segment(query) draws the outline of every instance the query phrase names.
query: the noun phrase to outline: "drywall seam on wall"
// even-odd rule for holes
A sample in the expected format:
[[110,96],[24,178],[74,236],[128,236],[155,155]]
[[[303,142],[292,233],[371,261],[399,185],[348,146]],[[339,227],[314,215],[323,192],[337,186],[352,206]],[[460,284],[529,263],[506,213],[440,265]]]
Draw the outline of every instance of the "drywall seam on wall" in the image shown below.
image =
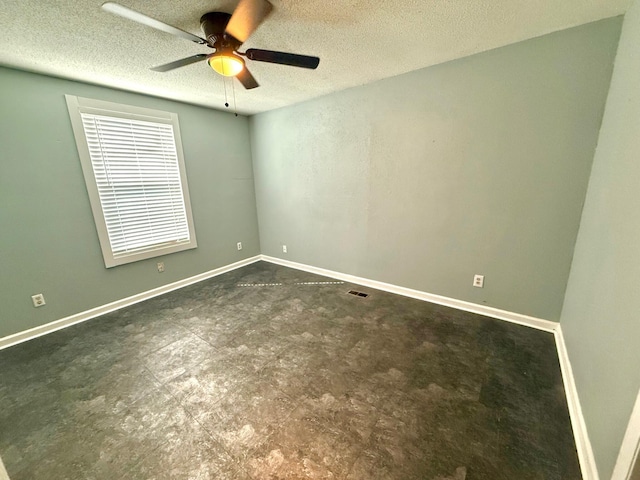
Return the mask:
[[44,335],[125,307],[172,291],[219,275],[259,261],[261,257],[258,255],[181,280],[119,300],[82,312],[21,332],[0,338],[0,350],[25,341]]
[[261,255],[261,259],[268,262],[338,279],[348,282],[366,286],[380,290],[429,302],[465,311],[495,318],[553,333],[559,323],[551,321],[473,303],[433,294],[352,275],[329,270],[269,256]]
[[640,390],[639,390],[626,432],[620,449],[611,480],[630,480],[633,467],[637,460],[640,447]]
[[562,327],[559,323],[554,332],[559,361],[563,379],[565,392],[573,430],[577,451],[583,477],[584,480],[599,480],[599,476],[591,443],[588,434],[585,421],[582,410],[572,369],[562,331]]

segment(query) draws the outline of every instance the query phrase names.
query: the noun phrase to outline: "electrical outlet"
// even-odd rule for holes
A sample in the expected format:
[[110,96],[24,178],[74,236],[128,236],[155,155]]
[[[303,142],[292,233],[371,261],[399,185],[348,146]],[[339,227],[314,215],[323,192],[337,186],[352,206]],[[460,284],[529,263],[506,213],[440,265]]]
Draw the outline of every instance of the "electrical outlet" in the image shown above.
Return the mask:
[[45,305],[45,300],[43,294],[36,294],[36,295],[31,296],[34,307],[40,307],[44,305]]
[[237,242],[237,250],[242,250],[242,242]]
[[484,275],[477,275],[477,273],[474,277],[473,281],[473,285],[474,287],[483,288],[484,279]]
[[165,268],[164,262],[158,262],[157,265],[157,269],[159,273],[160,273],[164,272]]
[[282,245],[282,249],[283,253],[287,253],[287,247],[286,245]]

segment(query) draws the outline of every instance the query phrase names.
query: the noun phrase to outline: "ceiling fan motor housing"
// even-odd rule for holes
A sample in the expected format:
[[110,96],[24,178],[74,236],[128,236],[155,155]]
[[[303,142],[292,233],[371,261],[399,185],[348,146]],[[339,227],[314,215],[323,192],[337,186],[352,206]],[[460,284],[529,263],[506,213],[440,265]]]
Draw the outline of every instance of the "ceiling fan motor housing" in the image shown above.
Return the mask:
[[[204,33],[206,39],[209,44],[217,48],[223,48],[226,46],[233,46],[230,44],[235,43],[239,46],[241,44],[231,37],[233,41],[229,43],[229,35],[225,35],[225,29],[232,15],[224,12],[210,12],[203,15],[200,20],[201,27]],[[227,43],[227,45],[222,45],[221,42]]]

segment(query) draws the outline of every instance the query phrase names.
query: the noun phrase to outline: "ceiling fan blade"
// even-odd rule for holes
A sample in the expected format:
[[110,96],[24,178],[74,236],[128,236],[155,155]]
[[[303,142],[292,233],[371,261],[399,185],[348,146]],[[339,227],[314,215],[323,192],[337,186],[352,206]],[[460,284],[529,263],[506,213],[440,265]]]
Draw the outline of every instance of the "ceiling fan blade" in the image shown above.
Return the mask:
[[246,89],[252,89],[258,87],[259,85],[257,81],[245,66],[243,69],[236,77],[245,88]]
[[246,57],[252,60],[279,64],[312,69],[314,69],[318,67],[320,60],[318,57],[308,56],[267,50],[255,49],[248,49],[245,53]]
[[208,44],[205,40],[197,36],[173,26],[167,24],[121,5],[113,2],[107,2],[102,5],[103,10],[136,22],[170,34],[175,35],[199,44]]
[[165,64],[153,67],[151,70],[159,72],[165,72],[185,66],[204,60],[209,56],[206,54],[198,54],[193,56],[185,58]]
[[244,43],[269,14],[273,8],[271,3],[267,0],[241,0],[233,13],[226,27],[225,32],[229,34],[241,42]]

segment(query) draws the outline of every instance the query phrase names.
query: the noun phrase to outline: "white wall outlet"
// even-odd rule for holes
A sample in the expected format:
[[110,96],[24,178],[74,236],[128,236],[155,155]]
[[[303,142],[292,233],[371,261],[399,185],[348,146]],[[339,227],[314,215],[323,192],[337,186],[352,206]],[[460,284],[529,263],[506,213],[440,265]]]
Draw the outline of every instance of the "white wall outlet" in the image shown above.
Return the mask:
[[237,242],[237,250],[242,250],[242,242]]
[[158,262],[157,265],[158,272],[160,273],[164,272],[165,268],[164,262]]
[[287,253],[287,247],[286,245],[282,245],[282,249],[283,253]]
[[34,307],[40,307],[45,305],[45,300],[43,294],[36,294],[36,295],[31,296]]
[[478,274],[474,275],[473,284],[474,287],[483,288],[484,280],[484,275],[476,275]]

